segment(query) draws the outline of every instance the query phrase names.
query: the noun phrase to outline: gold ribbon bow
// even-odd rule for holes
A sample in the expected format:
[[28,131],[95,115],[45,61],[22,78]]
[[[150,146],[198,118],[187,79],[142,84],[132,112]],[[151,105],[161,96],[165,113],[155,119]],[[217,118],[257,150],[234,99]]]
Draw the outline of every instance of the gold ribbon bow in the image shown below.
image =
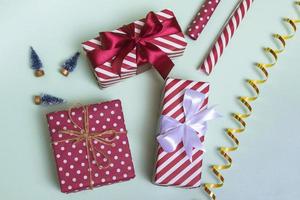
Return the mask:
[[[286,45],[286,41],[292,38],[295,34],[297,30],[297,25],[300,21],[299,19],[284,18],[283,20],[289,28],[291,32],[285,35],[277,34],[273,34],[273,39],[277,42],[276,45],[280,48],[272,48],[268,47],[263,49],[269,59],[271,58],[273,62],[267,63],[262,62],[256,63],[256,67],[263,77],[262,79],[248,79],[247,83],[250,88],[255,94],[252,96],[241,96],[238,98],[239,102],[243,107],[245,111],[244,113],[232,113],[232,119],[237,122],[239,126],[235,128],[227,128],[225,132],[230,139],[233,144],[232,146],[222,146],[217,149],[219,153],[225,160],[227,164],[219,165],[215,164],[210,167],[213,174],[214,174],[218,181],[217,183],[204,183],[203,186],[204,191],[205,191],[210,199],[214,200],[218,199],[212,189],[221,188],[224,184],[225,179],[219,170],[223,170],[231,168],[233,161],[229,154],[229,153],[237,150],[240,144],[238,139],[236,135],[244,132],[246,128],[246,118],[250,117],[253,111],[252,102],[258,99],[260,92],[259,86],[267,82],[269,74],[267,69],[272,67],[276,65],[280,53],[282,53],[285,49]],[[300,7],[300,1],[296,1],[295,4]]]
[[[89,129],[88,110],[88,106],[82,106],[84,115],[83,124],[84,127],[81,127],[80,125],[73,121],[71,114],[71,112],[74,107],[71,107],[68,111],[68,116],[71,122],[74,126],[75,127],[80,129],[80,131],[76,130],[60,130],[59,133],[66,134],[74,137],[62,140],[54,141],[52,142],[55,143],[60,143],[68,141],[72,142],[75,144],[79,142],[85,142],[86,146],[85,144],[87,155],[88,164],[89,180],[89,185],[90,189],[93,189],[93,185],[94,183],[93,179],[91,165],[92,167],[92,160],[94,160],[96,165],[99,169],[101,169],[109,167],[111,162],[109,157],[99,149],[95,148],[93,141],[96,141],[100,143],[114,147],[115,147],[115,143],[112,142],[116,139],[116,135],[120,133],[127,133],[125,132],[118,132],[115,130],[108,130],[101,132],[90,132]],[[98,162],[96,158],[96,153],[99,153],[107,159],[108,163],[107,165],[103,165]],[[107,138],[110,137],[111,139]]]

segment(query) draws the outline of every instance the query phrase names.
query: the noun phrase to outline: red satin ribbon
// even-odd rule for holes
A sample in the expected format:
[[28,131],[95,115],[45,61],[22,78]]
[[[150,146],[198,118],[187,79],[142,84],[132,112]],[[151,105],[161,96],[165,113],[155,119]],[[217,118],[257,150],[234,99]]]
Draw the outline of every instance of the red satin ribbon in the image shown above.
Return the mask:
[[153,12],[149,12],[146,17],[145,24],[142,28],[140,34],[135,34],[135,26],[133,22],[118,29],[126,34],[111,32],[100,32],[101,43],[101,47],[88,52],[87,54],[93,66],[99,66],[112,59],[112,69],[114,73],[121,74],[121,67],[124,59],[136,46],[136,62],[138,66],[148,63],[152,64],[164,79],[167,77],[172,68],[173,68],[174,64],[168,56],[168,55],[150,41],[154,39],[154,38],[161,37],[181,32],[180,26],[178,24],[175,18],[167,19],[161,23]]

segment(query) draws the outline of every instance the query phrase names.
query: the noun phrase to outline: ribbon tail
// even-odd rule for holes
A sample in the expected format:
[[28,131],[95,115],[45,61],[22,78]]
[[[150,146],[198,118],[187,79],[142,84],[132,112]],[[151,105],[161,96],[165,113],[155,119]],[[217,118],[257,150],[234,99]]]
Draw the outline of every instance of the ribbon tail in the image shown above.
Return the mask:
[[187,126],[185,126],[184,134],[183,138],[183,142],[184,148],[188,158],[192,162],[193,150],[195,147],[195,149],[204,151],[203,143],[201,141],[196,132],[191,128]]
[[222,117],[222,115],[218,113],[216,109],[215,110],[215,106],[211,107],[197,113],[193,116],[194,120],[190,120],[193,121],[195,120],[201,123],[216,119],[217,118]]
[[133,48],[134,50],[135,44],[132,42],[131,42],[123,49],[117,54],[112,63],[112,71],[117,74],[121,75],[121,71],[123,63],[123,62],[125,58],[132,50]]
[[[171,60],[167,55],[163,55],[160,61],[156,61],[152,62],[153,66],[158,72],[162,77],[164,79],[166,79],[171,71],[174,65],[174,64]],[[151,59],[150,62],[151,64]]]
[[159,48],[153,44],[146,42],[145,45],[139,45],[137,51],[137,61],[138,65],[143,64],[149,63],[153,65],[153,66],[159,73],[162,76],[163,80],[167,78],[174,65],[174,64],[167,54],[164,52]]
[[120,75],[121,75],[121,71],[124,59],[136,46],[136,44],[134,40],[131,39],[135,37],[135,25],[134,23],[130,23],[130,24],[124,26],[120,28],[121,31],[125,33],[126,39],[123,40],[125,41],[120,42],[120,50],[116,55],[112,63],[112,71]]
[[188,125],[196,131],[199,132],[201,132],[206,129],[207,123],[205,122],[218,118],[222,116],[216,111],[215,107],[211,107],[211,108],[206,109],[202,111],[200,111],[192,116],[187,123]]

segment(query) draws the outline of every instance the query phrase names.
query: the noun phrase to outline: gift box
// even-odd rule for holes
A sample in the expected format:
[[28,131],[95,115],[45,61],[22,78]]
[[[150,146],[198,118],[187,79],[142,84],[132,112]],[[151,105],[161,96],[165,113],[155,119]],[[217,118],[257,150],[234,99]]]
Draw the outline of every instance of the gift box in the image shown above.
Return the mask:
[[143,72],[147,70],[153,66],[163,78],[166,78],[173,66],[174,65],[171,59],[182,55],[187,45],[180,27],[178,24],[174,14],[172,11],[166,9],[156,13],[150,12],[145,18],[123,26],[111,32],[102,32],[94,38],[82,43],[83,48],[87,55],[92,69],[99,84],[102,88],[107,87],[122,80]]
[[49,113],[47,117],[51,141],[56,162],[57,170],[61,191],[65,193],[73,192],[85,189],[91,189],[95,187],[114,183],[128,180],[134,178],[135,174],[129,146],[126,128],[123,115],[121,103],[118,99],[113,101],[83,106],[74,107],[67,110]]
[[205,82],[201,82],[186,80],[168,78],[166,82],[162,104],[162,109],[160,123],[159,134],[157,138],[159,145],[158,144],[157,160],[155,166],[154,183],[158,185],[169,186],[174,186],[188,188],[192,188],[200,186],[201,180],[202,163],[204,148],[203,149],[204,136],[206,129],[206,122],[219,116],[213,108],[208,109],[207,106],[208,100],[209,84]]

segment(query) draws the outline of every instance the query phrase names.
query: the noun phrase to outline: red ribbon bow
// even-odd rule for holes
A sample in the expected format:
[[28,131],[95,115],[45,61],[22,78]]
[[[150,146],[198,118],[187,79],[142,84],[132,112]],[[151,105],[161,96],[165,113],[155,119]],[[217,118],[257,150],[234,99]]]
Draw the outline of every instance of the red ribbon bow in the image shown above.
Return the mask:
[[146,17],[144,26],[143,26],[139,35],[135,31],[135,24],[133,23],[122,26],[119,30],[125,33],[107,32],[100,32],[101,43],[101,47],[99,49],[95,49],[87,53],[87,57],[88,56],[93,66],[98,66],[103,64],[107,61],[113,59],[112,64],[112,71],[120,75],[121,73],[121,68],[124,58],[136,47],[136,62],[138,66],[148,63],[152,64],[164,79],[166,78],[174,65],[174,64],[165,52],[164,52],[158,47],[151,42],[154,38],[161,37],[168,35],[175,34],[181,31],[180,27],[177,22],[175,18],[167,19],[161,23],[153,12],[149,12]]

